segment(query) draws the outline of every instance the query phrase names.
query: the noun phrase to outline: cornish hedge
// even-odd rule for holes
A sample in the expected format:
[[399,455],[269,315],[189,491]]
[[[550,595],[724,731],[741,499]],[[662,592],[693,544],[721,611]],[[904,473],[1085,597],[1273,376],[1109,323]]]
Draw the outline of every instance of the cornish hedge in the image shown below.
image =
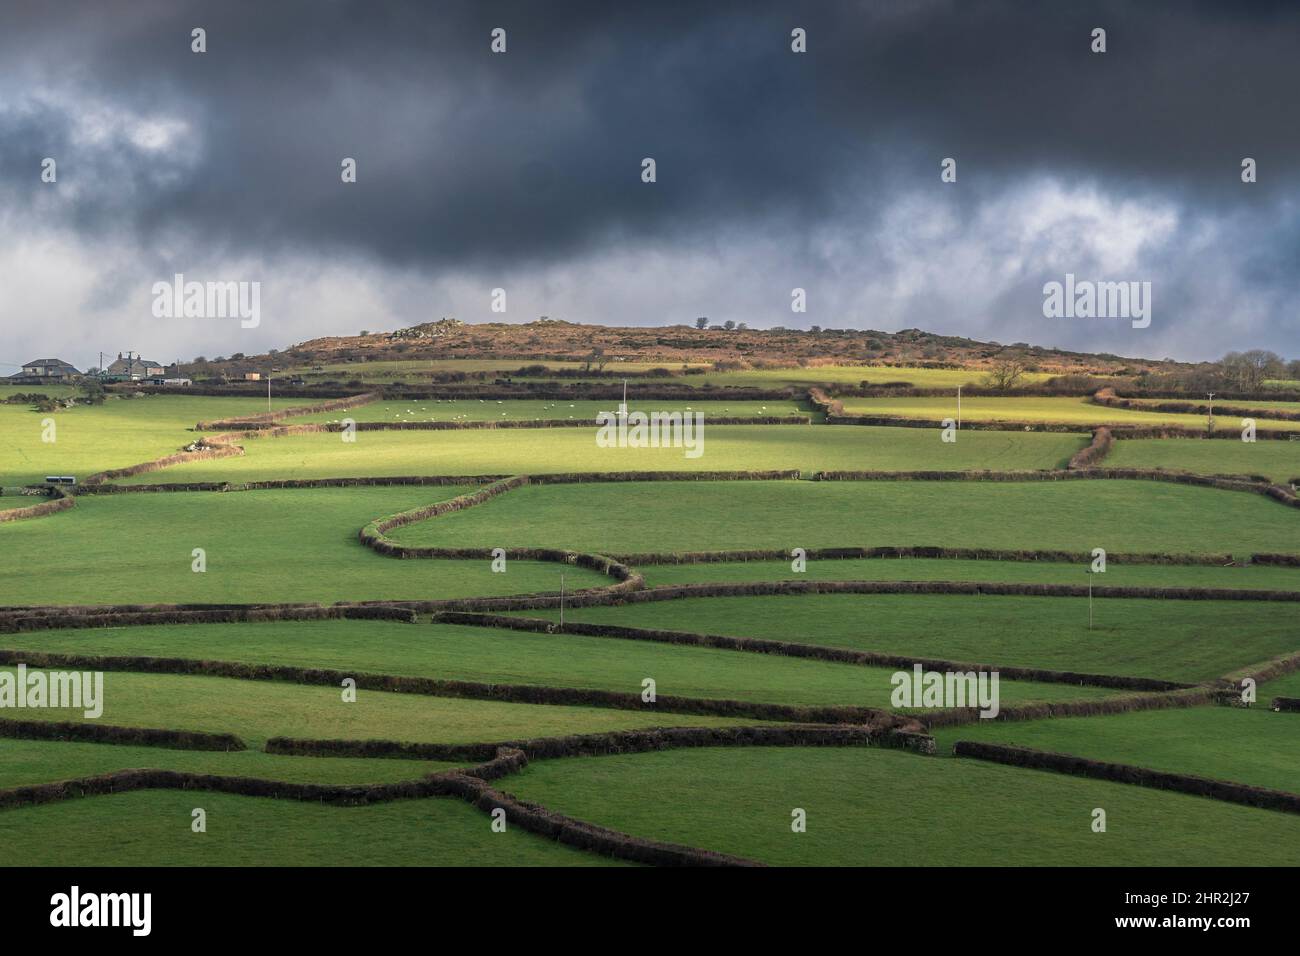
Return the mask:
[[239,428],[284,420],[288,418],[347,409],[376,401],[382,397],[382,392],[374,391],[367,393],[306,405],[292,407],[266,413],[223,421],[197,423],[195,429],[201,431],[228,428]]
[[11,508],[0,510],[0,523],[10,522],[40,517],[57,512],[69,509],[75,506],[75,498],[57,487],[53,487],[47,500],[34,505]]
[[106,656],[47,653],[23,650],[0,650],[0,665],[23,663],[32,667],[64,667],[108,671],[230,677],[235,679],[277,681],[310,685],[339,687],[344,679],[353,678],[358,689],[462,699],[569,706],[591,706],[615,709],[727,717],[740,717],[787,722],[865,724],[880,719],[883,711],[869,707],[802,706],[708,698],[695,698],[661,695],[652,704],[643,701],[640,693],[538,685],[499,684],[242,662],[143,656]]
[[454,789],[435,775],[407,782],[369,785],[331,785],[294,783],[252,778],[156,769],[131,769],[51,783],[0,789],[0,809],[10,809],[85,797],[152,789],[203,791],[239,795],[346,805],[364,805],[401,799],[451,795]]
[[1107,687],[1139,691],[1166,691],[1184,688],[1190,685],[1150,678],[1092,674],[1021,667],[1011,667],[866,651],[796,642],[577,622],[566,622],[563,628],[551,620],[442,610],[433,614],[433,620],[441,623],[515,630],[537,633],[566,634],[643,641],[796,657],[871,667],[893,667],[909,669],[919,663],[928,670],[947,671],[997,671],[1006,679]]
[[128,746],[151,746],[172,749],[231,752],[246,750],[246,743],[233,734],[109,725],[96,722],[25,720],[0,719],[0,737],[6,738],[123,745]]
[[916,721],[890,714],[880,714],[874,721],[861,725],[804,725],[728,727],[667,727],[458,745],[379,740],[311,740],[276,737],[266,741],[267,753],[297,756],[435,760],[439,761],[490,760],[502,749],[516,750],[531,760],[612,755],[697,747],[752,746],[898,746],[924,750],[927,744],[899,734],[925,737]]
[[954,746],[954,755],[1015,766],[1050,771],[1195,795],[1254,807],[1300,814],[1300,794],[1211,779],[1197,776],[1159,771],[1137,766],[1103,762],[1075,756],[1011,746],[965,741],[958,741]]
[[1072,456],[1067,466],[1071,470],[1094,468],[1098,466],[1111,450],[1114,440],[1110,428],[1100,427],[1094,430],[1090,444]]

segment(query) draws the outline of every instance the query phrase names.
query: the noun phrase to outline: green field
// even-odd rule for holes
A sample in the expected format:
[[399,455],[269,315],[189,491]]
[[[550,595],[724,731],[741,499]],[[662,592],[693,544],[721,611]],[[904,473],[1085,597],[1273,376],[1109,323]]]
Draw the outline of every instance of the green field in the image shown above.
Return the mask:
[[[572,609],[565,616],[573,620],[790,641],[1004,666],[1026,666],[1185,681],[1208,680],[1271,657],[1300,650],[1295,604],[1109,599],[1094,600],[1094,627],[1089,630],[1087,598],[926,595],[780,595],[776,596],[699,598],[621,606]],[[533,616],[553,616],[552,612],[527,612]]]
[[1263,440],[1252,443],[1222,440],[1155,439],[1153,440],[1116,440],[1104,463],[1109,467],[1126,468],[1160,468],[1171,471],[1186,471],[1202,474],[1261,474],[1277,483],[1288,483],[1300,477],[1300,441]]
[[327,758],[276,755],[253,749],[224,753],[153,747],[7,739],[0,751],[0,788],[60,781],[133,768],[151,768],[302,783],[363,784],[412,780],[429,773],[456,768],[456,763],[405,759]]
[[934,546],[1090,551],[1097,546],[1116,552],[1240,553],[1300,550],[1300,512],[1257,495],[1150,481],[1083,480],[1054,482],[863,481],[647,482],[526,486],[479,506],[397,529],[390,536],[406,545],[493,546],[503,541],[522,546],[566,547],[603,553],[846,546]]
[[[200,792],[147,791],[106,796],[0,812],[0,865],[9,866],[572,866],[601,865],[613,862],[516,829],[493,834],[488,816],[466,803],[452,798],[409,800],[363,807],[343,807]],[[192,810],[198,806],[207,812],[207,833],[191,832]]]
[[[688,715],[598,708],[468,700],[358,689],[356,702],[343,702],[341,688],[216,677],[114,672],[104,674],[104,705],[100,723],[130,726],[165,727],[238,735],[252,748],[258,748],[271,736],[323,739],[388,740],[441,743],[468,743],[660,726],[713,726],[754,722]],[[25,719],[86,721],[83,709],[26,708]]]
[[[338,422],[347,417],[359,422],[458,422],[541,420],[572,420],[576,426],[593,424],[599,412],[616,412],[618,400],[550,400],[414,399],[374,402],[348,409],[293,417],[288,422]],[[629,398],[628,405],[630,412],[698,412],[703,414],[705,424],[716,417],[764,417],[813,416],[812,408],[806,401],[788,400],[753,401],[669,401]]]
[[[890,707],[891,670],[788,657],[574,635],[546,634],[437,624],[412,626],[387,622],[323,621],[227,625],[156,626],[0,635],[0,647],[102,655],[163,656],[302,666],[492,683],[588,688],[639,694],[644,677],[654,678],[659,695],[724,699],[796,705]],[[1108,696],[1113,692],[1093,687],[1008,681],[1001,686],[1006,701],[1081,699]],[[675,714],[662,719],[675,723]]]
[[[961,403],[962,421],[1008,421],[1074,424],[1105,424],[1129,426],[1174,425],[1202,430],[1206,425],[1206,416],[1109,407],[1095,404],[1085,397],[1001,397],[963,396]],[[889,397],[871,398],[848,396],[842,397],[845,413],[873,416],[883,415],[938,421],[958,415],[955,391],[952,397]],[[1257,419],[1258,427],[1300,431],[1300,421]],[[1241,427],[1239,417],[1216,416],[1216,430],[1239,431]]]
[[[357,531],[375,519],[467,493],[477,484],[239,491],[239,481],[380,475],[502,475],[645,470],[1017,470],[1062,468],[1087,434],[964,430],[956,444],[941,443],[938,427],[706,426],[703,456],[686,459],[682,449],[600,449],[590,420],[611,401],[385,401],[293,421],[477,421],[575,417],[573,429],[360,432],[352,444],[331,433],[244,440],[245,456],[179,465],[125,482],[232,481],[232,491],[80,495],[70,510],[0,526],[0,605],[385,601],[556,593],[611,584],[611,579],[573,565],[510,559],[499,574],[488,560],[394,560],[361,546]],[[1292,863],[1300,824],[1290,815],[1129,786],[947,757],[953,739],[995,740],[1300,792],[1294,741],[1300,717],[1266,710],[1271,695],[1300,696],[1300,672],[1263,685],[1254,711],[1209,706],[1098,717],[979,722],[939,731],[940,757],[863,747],[693,749],[537,761],[496,785],[553,809],[630,833],[790,865],[1247,865]],[[1300,513],[1261,496],[1154,481],[614,481],[525,486],[467,509],[391,531],[403,545],[483,549],[539,547],[629,556],[651,552],[894,546],[1234,555],[1235,565],[1126,565],[1113,559],[1095,585],[1300,590],[1300,569],[1245,565],[1252,552],[1300,552]],[[1202,682],[1299,651],[1296,603],[1096,598],[1078,598],[905,594],[712,597],[564,609],[565,620],[760,638],[987,664]],[[192,659],[636,694],[651,677],[660,696],[803,706],[891,707],[894,669],[668,643],[438,624],[423,615],[416,623],[350,620],[137,626],[0,633],[0,647],[15,651]],[[364,690],[346,704],[339,687],[109,670],[101,723],[238,734],[250,749],[231,753],[6,738],[0,741],[0,789],[142,767],[301,782],[353,784],[407,780],[454,766],[440,761],[277,756],[262,750],[270,736],[459,744],[669,726],[738,726],[757,722],[653,710],[513,703]],[[492,833],[488,816],[458,799],[437,798],[351,808],[197,792],[143,791],[0,812],[0,864],[43,865],[585,865],[611,862],[522,832]],[[61,473],[85,475],[170,454],[195,438],[195,422],[264,413],[266,399],[162,395],[48,413],[0,404],[0,488]],[[650,586],[703,582],[879,580],[1086,583],[1084,563],[932,559],[825,559],[796,574],[787,560],[639,566]],[[1300,442],[1118,441],[1106,465],[1300,477]],[[983,372],[838,366],[709,373],[665,382],[776,387],[891,380],[946,387],[982,378]],[[964,399],[964,415],[1086,424],[1102,409],[1075,399]],[[432,371],[514,370],[526,360],[439,361],[330,367],[312,377],[427,380]],[[1124,692],[1067,682],[999,681],[1000,705],[1106,699]],[[644,410],[694,410],[709,416],[811,414],[801,397],[778,401],[641,403]],[[25,709],[0,718],[86,721],[81,710]],[[885,399],[889,407],[943,410],[947,399]],[[190,833],[190,809],[208,810],[208,834]],[[791,808],[808,810],[808,833],[790,832]],[[1091,810],[1107,808],[1109,832],[1091,833]],[[57,441],[41,442],[44,417],[54,418]],[[193,549],[205,550],[206,571],[192,571]],[[6,494],[0,509],[37,503]],[[557,620],[555,609],[513,612]],[[277,410],[308,401],[274,399]]]
[[[450,560],[405,561],[381,556],[358,543],[357,531],[372,519],[467,492],[467,487],[380,487],[214,493],[210,492],[79,496],[75,508],[42,518],[0,525],[0,591],[6,604],[61,604],[332,601],[378,599],[424,600],[447,597],[559,590],[562,569],[568,589],[612,583],[593,571],[543,562],[509,561],[506,573],[492,573],[490,561]],[[206,550],[206,572],[192,571],[195,547]],[[94,573],[67,570],[68,553]],[[508,538],[500,546],[514,547]]]
[[956,740],[993,742],[1075,755],[1108,762],[1134,764],[1168,772],[1187,774],[1300,793],[1300,765],[1294,755],[1299,730],[1290,714],[1275,714],[1266,709],[1268,693],[1265,684],[1263,705],[1250,709],[1215,706],[1143,712],[1121,715],[1016,722],[980,721],[962,727],[945,729],[934,734],[945,754]]
[[801,469],[874,470],[940,469],[945,470],[984,469],[1013,470],[1063,467],[1071,455],[1087,444],[1087,435],[1049,434],[970,433],[954,444],[943,443],[938,429],[749,425],[709,427],[706,423],[702,455],[688,459],[683,448],[598,447],[594,424],[585,428],[529,430],[358,432],[354,442],[343,442],[341,434],[329,433],[246,440],[246,456],[177,465],[127,482],[250,480],[371,475],[502,474],[633,470],[678,471]]
[[[963,760],[947,760],[882,749],[749,748],[733,750],[709,749],[538,762],[503,783],[506,790],[563,812],[641,836],[695,845],[782,865],[912,866],[1111,865],[1184,866],[1212,859],[1218,865],[1291,865],[1300,835],[1300,820],[1291,815],[1118,784]],[[1109,827],[1104,835],[1091,832],[1092,809],[1105,808]],[[791,831],[793,808],[807,811],[807,832]]]
[[[791,561],[706,562],[662,565],[644,565],[639,568],[650,587],[705,582],[739,582],[789,580],[969,581],[1080,584],[1090,563],[897,558],[807,560],[804,572],[793,572]],[[1224,566],[1120,564],[1110,561],[1105,575],[1093,578],[1094,584],[1115,587],[1198,587],[1300,591],[1300,569],[1260,565]]]
[[[179,395],[146,395],[136,398],[111,397],[99,406],[80,406],[43,414],[26,406],[0,405],[0,486],[27,484],[53,474],[70,474],[81,478],[98,471],[125,466],[171,454],[199,436],[190,431],[199,420],[260,414],[268,410],[265,398],[221,398]],[[276,399],[271,404],[276,409],[303,404],[303,399]],[[54,422],[53,442],[45,442],[47,418]],[[45,387],[31,386],[39,392]]]

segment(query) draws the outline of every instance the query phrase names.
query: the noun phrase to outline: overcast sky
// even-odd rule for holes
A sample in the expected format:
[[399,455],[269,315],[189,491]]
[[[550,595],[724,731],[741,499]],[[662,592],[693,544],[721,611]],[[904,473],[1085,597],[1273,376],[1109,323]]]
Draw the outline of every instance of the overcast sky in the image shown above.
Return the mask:
[[[262,2],[153,0],[25,3],[3,0],[0,64],[0,363],[57,355],[83,367],[129,348],[157,360],[260,352],[321,335],[393,328],[450,315],[472,322],[552,317],[605,324],[668,325],[704,315],[762,326],[921,329],[985,339],[1194,360],[1259,346],[1300,358],[1300,4],[1168,2],[681,2]],[[180,272],[188,279],[261,282],[261,322],[154,317],[152,284]],[[1152,324],[1142,330],[1123,320],[1043,317],[1044,282],[1083,279],[1152,283]],[[1258,183],[1241,183],[1242,158],[1258,161]],[[490,312],[492,288],[507,290],[507,314]],[[807,313],[790,311],[793,287],[807,289]],[[191,52],[192,28],[207,30],[207,53]],[[341,182],[342,158],[357,160],[357,183]],[[791,52],[793,28],[807,30],[807,53]],[[941,183],[940,162],[956,159],[957,182]],[[490,52],[494,27],[506,29],[507,52]],[[1106,53],[1090,52],[1094,27],[1106,29]],[[57,161],[57,183],[40,181],[44,158]],[[656,159],[657,182],[641,182],[643,158]]]

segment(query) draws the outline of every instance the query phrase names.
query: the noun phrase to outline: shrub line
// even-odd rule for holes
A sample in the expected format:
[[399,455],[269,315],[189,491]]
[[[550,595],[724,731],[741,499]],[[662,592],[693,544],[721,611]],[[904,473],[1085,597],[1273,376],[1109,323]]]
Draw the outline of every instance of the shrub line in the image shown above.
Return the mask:
[[228,794],[357,806],[410,798],[454,795],[455,788],[436,774],[421,779],[394,783],[363,785],[341,785],[297,783],[257,778],[219,775],[160,769],[129,769],[55,782],[0,789],[0,809],[11,809],[85,797],[152,789],[175,790],[194,790]]
[[[909,558],[1088,564],[1093,560],[1091,553],[1060,550],[1023,550],[976,548],[953,548],[934,546],[879,546],[806,549],[805,557],[810,560],[873,559]],[[634,566],[778,560],[789,561],[790,555],[785,549],[613,553],[610,558]],[[1221,566],[1234,563],[1231,554],[1114,553],[1107,553],[1107,564],[1178,565]],[[1300,565],[1300,554],[1275,556]],[[1251,560],[1258,561],[1261,556],[1255,555]]]
[[694,698],[660,694],[652,704],[643,701],[640,693],[526,684],[492,684],[480,682],[229,661],[145,656],[104,656],[54,653],[0,648],[0,666],[22,664],[32,667],[74,667],[108,671],[219,677],[338,687],[346,677],[355,680],[358,689],[459,699],[566,706],[585,706],[644,712],[657,712],[722,717],[739,717],[797,723],[869,723],[887,712],[869,707],[788,705],[717,698]]
[[1291,813],[1300,813],[1300,794],[1186,774],[1165,772],[1132,765],[1104,762],[1076,756],[1021,747],[958,740],[953,747],[954,755],[1014,766],[1049,771],[1206,797],[1227,802]]
[[910,669],[917,663],[930,670],[949,671],[997,671],[1008,679],[1150,691],[1166,691],[1186,688],[1193,685],[1142,677],[1080,673],[1021,667],[1007,667],[860,650],[797,642],[574,622],[566,622],[563,628],[550,620],[487,614],[443,611],[433,615],[433,620],[441,623],[543,633],[645,641],[786,656],[871,667],[901,667]]
[[[808,725],[721,727],[666,727],[463,744],[420,743],[389,740],[324,740],[278,737],[269,738],[265,746],[267,754],[326,758],[335,757],[457,761],[492,761],[502,748],[522,752],[529,761],[639,753],[682,748],[744,746],[829,746],[874,745],[933,753],[933,739],[921,732],[920,722],[885,713],[871,723],[860,725]],[[465,773],[492,779],[482,768],[471,768]]]
[[75,506],[75,498],[56,486],[50,488],[50,494],[46,501],[34,505],[24,506],[0,510],[0,523],[10,522],[41,517],[53,513],[69,509]]
[[112,725],[91,722],[0,719],[0,737],[14,739],[46,740],[63,742],[94,743],[130,746],[146,746],[199,751],[242,751],[247,749],[245,742],[235,734]]

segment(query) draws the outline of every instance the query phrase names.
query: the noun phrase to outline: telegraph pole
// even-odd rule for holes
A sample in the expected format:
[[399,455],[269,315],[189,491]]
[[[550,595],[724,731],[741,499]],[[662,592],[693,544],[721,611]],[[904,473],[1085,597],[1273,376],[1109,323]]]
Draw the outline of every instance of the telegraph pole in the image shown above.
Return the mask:
[[560,614],[560,630],[563,631],[564,621],[565,582],[564,574],[562,571],[561,576]]
[[1208,417],[1208,431],[1212,434],[1214,429],[1213,406],[1213,400],[1215,393],[1211,391],[1207,393],[1209,398]]
[[960,384],[957,388],[957,428],[960,429],[961,421],[961,391],[962,387]]

